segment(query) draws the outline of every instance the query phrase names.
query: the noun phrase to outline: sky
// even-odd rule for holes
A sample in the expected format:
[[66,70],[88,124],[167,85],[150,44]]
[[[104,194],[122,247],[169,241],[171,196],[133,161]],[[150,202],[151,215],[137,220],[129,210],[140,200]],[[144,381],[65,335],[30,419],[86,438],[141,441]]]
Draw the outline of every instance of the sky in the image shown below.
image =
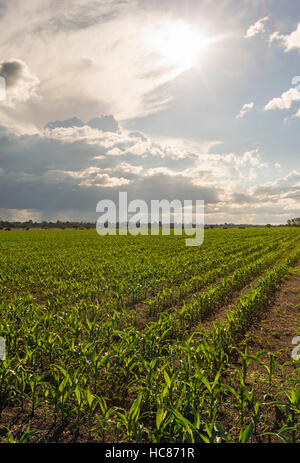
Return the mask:
[[123,0],[0,0],[0,218],[8,220],[95,220],[97,202],[103,199],[118,201],[119,192],[127,191],[129,199],[160,200],[205,200],[205,223],[286,223],[287,219],[300,216],[300,17],[299,0]]

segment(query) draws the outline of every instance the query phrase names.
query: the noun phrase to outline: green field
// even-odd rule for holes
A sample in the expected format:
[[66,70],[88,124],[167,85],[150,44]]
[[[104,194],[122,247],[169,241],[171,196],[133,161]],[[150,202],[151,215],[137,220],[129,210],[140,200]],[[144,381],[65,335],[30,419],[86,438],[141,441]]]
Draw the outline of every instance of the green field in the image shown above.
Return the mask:
[[[248,332],[265,314],[281,284],[300,260],[300,228],[279,227],[270,229],[264,228],[205,230],[204,244],[198,247],[185,247],[185,236],[113,236],[99,237],[95,230],[0,231],[0,335],[5,339],[7,351],[5,360],[0,362],[0,439],[4,442],[50,441],[149,442],[248,442],[272,441],[299,442],[299,362],[291,360],[286,366],[278,363],[274,354],[248,356],[246,341]],[[254,378],[255,364],[261,373],[259,383]]]

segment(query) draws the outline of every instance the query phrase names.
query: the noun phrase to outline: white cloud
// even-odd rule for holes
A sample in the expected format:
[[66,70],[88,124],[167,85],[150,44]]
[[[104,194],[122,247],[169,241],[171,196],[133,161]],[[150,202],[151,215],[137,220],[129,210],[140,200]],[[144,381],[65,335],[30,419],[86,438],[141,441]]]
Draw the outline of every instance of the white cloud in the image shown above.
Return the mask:
[[139,166],[133,165],[129,163],[125,162],[121,162],[118,167],[120,170],[126,173],[132,174],[136,175],[142,172],[143,168],[143,166]]
[[296,88],[292,88],[287,91],[283,93],[280,97],[274,98],[268,102],[266,106],[264,108],[265,110],[284,109],[290,109],[294,101],[295,102],[300,101],[300,90],[299,92]]
[[[54,139],[67,143],[72,143],[81,142],[90,145],[99,146],[106,149],[106,155],[113,156],[119,156],[134,155],[139,157],[158,156],[162,158],[177,159],[177,160],[190,158],[193,159],[197,157],[197,153],[208,152],[213,147],[221,143],[218,141],[213,141],[191,142],[187,140],[161,138],[157,139],[148,137],[144,134],[137,132],[131,132],[121,128],[116,132],[104,132],[103,130],[93,128],[87,125],[78,126],[47,128],[44,130],[44,134],[47,138]],[[94,157],[101,160],[102,155]]]
[[99,145],[104,146],[108,148],[118,142],[121,143],[123,140],[121,136],[117,133],[111,132],[105,132],[100,129],[92,128],[86,124],[82,126],[60,127],[53,128],[55,129],[46,128],[44,132],[47,137],[59,140],[67,143],[82,142],[93,145]]
[[248,151],[244,153],[242,157],[237,160],[237,164],[242,166],[245,165],[249,164],[253,169],[253,167],[260,168],[267,168],[269,164],[260,161],[260,157],[258,153],[258,149],[250,151]]
[[269,19],[267,15],[266,17],[260,19],[254,24],[249,27],[244,37],[246,38],[250,38],[262,33],[265,32],[265,25],[264,23]]
[[300,118],[300,109],[298,109],[298,110],[292,117],[296,118]]
[[269,42],[272,43],[276,41],[280,43],[283,47],[286,52],[287,52],[293,49],[300,49],[300,23],[298,23],[296,30],[287,35],[281,34],[277,31],[271,34],[269,38]]
[[254,187],[252,190],[254,194],[262,197],[260,199],[272,196],[272,197],[279,198],[284,194],[285,196],[296,189],[298,189],[300,185],[300,172],[295,170],[282,177],[280,177],[272,181],[267,182],[263,185]]
[[128,179],[123,177],[111,177],[106,171],[111,169],[106,169],[95,167],[89,167],[82,170],[77,171],[55,170],[51,170],[47,172],[44,176],[45,180],[51,183],[55,183],[60,182],[69,177],[78,180],[78,186],[83,187],[100,187],[111,188],[128,185],[132,182]]
[[[170,93],[158,98],[155,92],[163,85],[173,80],[196,63],[184,59],[184,53],[181,61],[176,59],[176,50],[172,50],[175,60],[167,59],[164,40],[170,31],[176,31],[183,23],[182,19],[167,14],[162,15],[159,9],[147,9],[142,7],[134,0],[97,2],[93,0],[60,2],[51,0],[23,2],[10,1],[0,16],[1,39],[0,46],[0,56],[20,56],[38,76],[40,80],[39,92],[48,104],[35,105],[35,111],[30,116],[38,127],[53,116],[64,118],[75,112],[86,119],[100,113],[108,114],[112,113],[120,120],[142,116],[159,111],[167,106],[173,97]],[[28,114],[19,112],[18,117],[27,125]],[[186,55],[190,54],[187,46]]]
[[178,173],[166,167],[157,167],[155,168],[151,168],[146,171],[145,176],[146,177],[150,177],[158,175],[162,175],[170,177],[174,177],[177,176],[182,175],[182,173]]
[[254,106],[254,102],[252,102],[250,103],[244,104],[240,111],[240,112],[236,117],[236,118],[240,118],[245,117],[243,116],[252,110]]

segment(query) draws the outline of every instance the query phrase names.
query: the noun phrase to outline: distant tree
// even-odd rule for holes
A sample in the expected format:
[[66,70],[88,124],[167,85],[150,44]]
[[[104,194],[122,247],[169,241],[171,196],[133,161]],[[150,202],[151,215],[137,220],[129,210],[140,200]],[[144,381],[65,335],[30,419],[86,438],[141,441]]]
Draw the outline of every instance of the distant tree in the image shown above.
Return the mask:
[[299,227],[300,227],[300,217],[298,218],[288,219],[287,224],[288,226]]

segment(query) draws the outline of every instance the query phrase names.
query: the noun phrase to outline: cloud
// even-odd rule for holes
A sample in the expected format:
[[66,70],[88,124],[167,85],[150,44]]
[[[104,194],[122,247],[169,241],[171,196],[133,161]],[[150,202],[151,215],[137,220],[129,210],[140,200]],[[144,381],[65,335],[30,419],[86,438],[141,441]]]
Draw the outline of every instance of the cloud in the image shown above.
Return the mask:
[[276,31],[270,35],[269,40],[270,43],[277,42],[283,47],[286,52],[288,52],[294,49],[300,49],[300,23],[298,23],[296,30],[287,35],[281,34],[277,31]]
[[27,216],[27,211],[39,211],[40,217],[61,217],[64,212],[66,218],[76,216],[90,217],[100,199],[111,199],[116,201],[120,190],[128,192],[129,198],[134,199],[139,198],[148,201],[152,199],[204,199],[208,207],[213,204],[227,204],[233,193],[248,194],[244,190],[245,183],[251,184],[253,174],[266,167],[265,163],[261,161],[257,150],[247,151],[240,156],[236,154],[210,153],[212,148],[216,149],[219,143],[210,141],[194,142],[177,139],[154,139],[141,132],[130,132],[121,128],[115,133],[83,125],[78,117],[65,121],[53,123],[53,128],[47,128],[41,135],[17,135],[4,131],[0,133],[0,163],[1,167],[0,198],[0,208],[8,210],[7,215],[14,213],[9,211],[20,211],[20,217]]
[[265,25],[264,23],[269,19],[267,15],[266,17],[260,19],[254,24],[249,27],[244,37],[246,38],[250,38],[255,36],[259,34],[261,34],[265,32]]
[[267,182],[263,185],[257,186],[253,189],[253,193],[262,199],[267,199],[271,200],[289,196],[291,193],[300,188],[300,172],[295,170],[282,177],[277,178],[276,180]]
[[94,129],[98,129],[107,132],[118,132],[119,128],[118,123],[112,115],[101,115],[103,116],[92,118],[89,122],[84,122],[76,117],[61,121],[59,120],[47,123],[44,128],[52,130],[58,128],[65,128],[82,127],[87,126]]
[[291,117],[296,118],[300,118],[300,109],[298,109],[298,111]]
[[24,103],[33,97],[37,97],[37,89],[39,84],[39,80],[30,70],[26,63],[20,60],[12,59],[12,60],[0,62],[0,75],[5,79],[6,87],[6,99],[2,104],[13,108],[17,103]]
[[118,132],[119,128],[119,126],[117,122],[113,116],[109,115],[110,116],[103,116],[94,118],[87,122],[87,125],[90,127],[102,130],[103,131],[114,132]]
[[130,184],[132,182],[126,178],[113,177],[108,174],[105,170],[98,167],[90,167],[80,171],[48,171],[45,178],[53,178],[55,182],[59,179],[70,177],[78,180],[78,187],[100,187],[109,188],[118,187]]
[[156,140],[138,132],[130,132],[124,129],[118,128],[118,132],[105,131],[101,129],[92,128],[88,125],[81,125],[81,121],[75,125],[68,120],[66,123],[54,123],[53,128],[49,128],[49,124],[47,124],[44,133],[46,137],[68,143],[82,142],[88,145],[95,145],[106,149],[106,155],[113,156],[119,156],[134,155],[139,157],[156,156],[164,157],[177,160],[190,158],[194,159],[198,150],[208,151],[221,142],[215,141],[206,141],[195,143],[190,142],[186,140],[166,139]]
[[[58,31],[62,29],[72,32],[88,28],[91,26],[100,22],[104,22],[115,18],[119,15],[123,8],[129,7],[129,0],[107,0],[104,2],[100,2],[93,0],[69,0],[70,8],[63,4],[63,2],[57,2],[55,10],[51,13],[49,22],[46,26],[49,30]],[[135,0],[131,0],[132,3],[135,3]]]
[[240,111],[240,112],[236,117],[236,118],[240,118],[245,117],[243,116],[252,110],[254,106],[254,102],[250,102],[252,103],[244,104],[243,106]]
[[[172,100],[171,89],[164,88],[165,97],[158,96],[157,92],[166,84],[171,82],[191,67],[195,63],[184,59],[179,60],[173,50],[174,60],[168,60],[165,49],[165,38],[170,31],[176,31],[184,21],[169,14],[161,14],[160,8],[145,8],[137,0],[121,1],[71,0],[66,3],[52,0],[44,0],[42,6],[40,0],[25,2],[10,0],[0,17],[1,38],[0,47],[0,56],[14,56],[22,59],[30,69],[34,69],[40,81],[39,92],[42,99],[34,104],[34,110],[27,111],[19,109],[17,114],[5,114],[11,124],[23,129],[28,127],[30,117],[30,129],[36,128],[41,129],[47,121],[56,119],[63,120],[70,114],[78,114],[80,119],[87,121],[95,114],[113,114],[120,120],[146,116],[166,108]],[[38,83],[32,80],[28,90],[21,93],[26,100]],[[94,128],[99,128],[98,120],[90,120],[89,124]],[[100,121],[101,129],[105,121]],[[111,120],[106,122],[110,128]]]
[[118,167],[120,170],[128,174],[132,174],[136,175],[142,172],[143,168],[143,167],[139,165],[140,166],[133,165],[129,163],[125,162],[121,162]]
[[296,88],[292,88],[285,92],[279,97],[274,98],[267,103],[264,108],[265,110],[286,109],[290,109],[291,107],[294,102],[300,101],[300,90],[299,92]]
[[255,185],[246,189],[246,191],[233,191],[230,200],[223,203],[211,204],[206,210],[206,219],[212,217],[219,222],[258,223],[286,223],[287,219],[293,217],[298,216],[300,212],[299,200],[300,196],[300,172],[293,171],[286,175],[260,185]]
[[245,152],[242,157],[238,158],[236,161],[238,165],[244,166],[248,164],[252,167],[259,168],[267,168],[269,164],[262,162],[261,163],[260,157],[257,149],[254,150]]
[[[297,200],[300,187],[300,175],[296,171],[271,183],[264,180],[268,165],[261,157],[258,149],[249,150],[240,154],[219,152],[220,142],[212,141],[191,141],[180,139],[150,137],[143,132],[132,132],[118,126],[117,133],[91,127],[76,117],[50,125],[40,135],[18,135],[5,131],[0,132],[0,200],[1,216],[20,220],[24,217],[61,220],[96,220],[96,205],[100,199],[110,199],[118,203],[118,191],[127,191],[129,200],[142,198],[148,202],[154,199],[205,200],[207,221],[261,222],[286,221],[286,216],[297,210]],[[246,204],[248,213],[244,214]]]
[[45,125],[45,129],[50,129],[63,128],[78,127],[82,127],[85,125],[79,118],[75,117],[69,119],[61,121],[54,121],[50,122]]

